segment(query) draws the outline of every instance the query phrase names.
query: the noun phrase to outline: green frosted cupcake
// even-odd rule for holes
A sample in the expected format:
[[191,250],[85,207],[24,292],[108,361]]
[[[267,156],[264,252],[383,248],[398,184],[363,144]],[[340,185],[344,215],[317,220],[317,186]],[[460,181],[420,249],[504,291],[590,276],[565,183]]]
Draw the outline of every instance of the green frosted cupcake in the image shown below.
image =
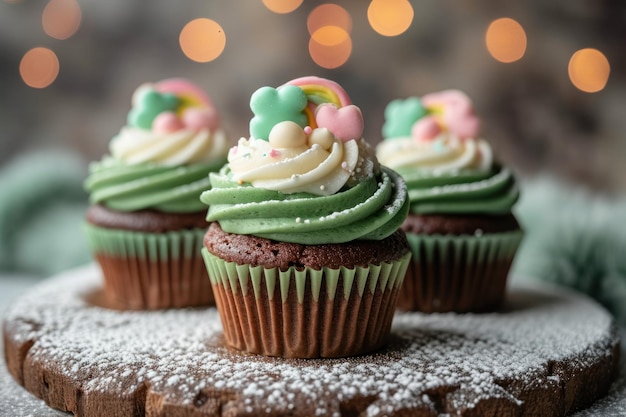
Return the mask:
[[379,165],[370,147],[362,138],[363,122],[360,110],[350,102],[344,90],[334,82],[316,77],[303,77],[277,88],[263,87],[252,94],[251,107],[255,115],[250,124],[251,137],[241,139],[229,152],[228,163],[221,171],[210,176],[212,188],[202,194],[201,200],[210,206],[206,220],[213,222],[205,236],[203,253],[223,325],[226,342],[234,348],[264,355],[305,358],[357,355],[377,349],[385,343],[389,333],[398,293],[411,254],[404,234],[399,228],[408,213],[405,182],[393,171]]
[[406,181],[410,203],[410,212],[401,228],[406,232],[413,254],[398,304],[401,309],[428,312],[478,312],[496,310],[504,299],[508,272],[522,237],[522,232],[511,210],[519,195],[518,188],[510,170],[496,163],[490,145],[478,136],[480,124],[474,113],[470,99],[460,91],[449,90],[416,98],[392,101],[385,110],[384,139],[377,147],[377,156],[381,162],[397,171]]
[[202,238],[208,226],[205,219],[206,207],[199,200],[200,193],[210,186],[209,173],[219,170],[225,162],[229,146],[225,133],[220,127],[217,113],[210,99],[194,84],[182,79],[168,79],[155,84],[144,84],[133,95],[133,106],[128,116],[128,122],[110,142],[110,154],[90,166],[90,174],[85,183],[92,204],[86,215],[86,231],[91,251],[102,268],[105,295],[114,306],[127,309],[154,309],[203,305],[215,303],[201,256]]

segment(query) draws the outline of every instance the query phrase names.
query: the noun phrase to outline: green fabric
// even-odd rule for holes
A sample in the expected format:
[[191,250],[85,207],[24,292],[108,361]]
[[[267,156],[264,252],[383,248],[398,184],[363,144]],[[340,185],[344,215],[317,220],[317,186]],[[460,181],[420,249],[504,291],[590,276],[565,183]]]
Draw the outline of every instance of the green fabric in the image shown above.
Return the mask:
[[624,196],[612,197],[559,182],[551,178],[540,178],[522,183],[521,200],[514,211],[526,234],[512,267],[513,279],[521,281],[529,280],[550,282],[569,287],[587,294],[601,303],[616,316],[621,324],[626,324],[626,200]]
[[88,262],[90,257],[81,227],[83,216],[88,205],[87,196],[82,187],[82,183],[87,173],[87,164],[75,154],[61,151],[48,151],[28,154],[17,157],[0,169],[0,270],[25,272],[40,275],[49,275]]

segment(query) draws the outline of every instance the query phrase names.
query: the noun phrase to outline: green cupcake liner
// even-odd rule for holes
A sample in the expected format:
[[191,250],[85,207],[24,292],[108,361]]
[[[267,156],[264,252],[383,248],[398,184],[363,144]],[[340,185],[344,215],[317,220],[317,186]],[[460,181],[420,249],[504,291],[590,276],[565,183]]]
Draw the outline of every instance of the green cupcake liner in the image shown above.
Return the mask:
[[384,345],[389,334],[398,294],[410,260],[410,252],[393,262],[363,267],[313,270],[309,268],[299,271],[294,266],[285,271],[261,266],[241,265],[221,259],[204,248],[202,252],[211,281],[216,302],[222,321],[226,343],[236,349],[265,355],[297,358],[340,357],[361,354],[374,350]]
[[413,256],[398,302],[398,307],[404,310],[431,312],[472,312],[489,311],[499,307],[504,298],[507,276],[512,262],[523,236],[522,231],[517,231],[479,235],[431,235],[407,233],[407,237]]
[[127,257],[154,260],[162,260],[170,258],[177,259],[182,257],[187,258],[198,255],[203,246],[202,241],[205,230],[200,228],[179,230],[162,233],[151,233],[102,228],[86,223],[85,228],[88,244],[92,253],[103,253],[110,256],[119,257]]
[[163,233],[150,233],[113,229],[106,229],[86,223],[85,228],[89,246],[102,271],[104,280],[104,292],[111,307],[126,309],[159,309],[209,305],[214,304],[214,296],[201,255],[202,241],[205,230],[201,229],[170,231]]
[[334,300],[340,281],[343,289],[343,297],[348,300],[354,284],[356,286],[358,295],[362,297],[366,287],[372,293],[378,289],[383,292],[388,288],[401,286],[405,273],[400,274],[399,270],[406,270],[410,257],[409,252],[397,261],[364,267],[346,268],[333,269],[324,267],[320,270],[306,268],[302,270],[292,267],[284,271],[277,268],[265,268],[261,266],[240,265],[234,262],[227,262],[211,253],[204,247],[202,252],[212,284],[227,287],[234,293],[241,291],[245,297],[249,290],[250,281],[255,298],[260,297],[262,281],[266,286],[268,295],[271,301],[276,293],[275,289],[278,285],[282,302],[287,300],[290,286],[294,283],[296,289],[298,302],[303,303],[305,289],[309,286],[314,301],[318,301],[323,281],[325,285],[325,291],[329,299]]

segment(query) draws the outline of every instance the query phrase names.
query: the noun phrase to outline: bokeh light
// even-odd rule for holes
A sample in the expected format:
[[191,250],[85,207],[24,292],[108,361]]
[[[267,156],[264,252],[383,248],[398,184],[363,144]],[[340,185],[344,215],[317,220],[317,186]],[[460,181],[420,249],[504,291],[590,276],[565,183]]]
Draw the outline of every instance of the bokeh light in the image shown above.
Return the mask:
[[310,12],[307,18],[307,27],[310,35],[314,35],[320,28],[329,26],[336,27],[343,29],[346,33],[350,34],[352,27],[352,19],[349,13],[342,7],[336,4],[328,3],[317,7]]
[[223,51],[225,47],[226,39],[224,31],[220,25],[213,20],[205,18],[198,18],[187,23],[180,33],[179,41],[183,53],[190,59],[197,62],[210,62],[217,58]]
[[329,69],[336,68],[346,63],[350,56],[352,51],[352,41],[350,34],[352,27],[352,18],[345,8],[333,3],[328,3],[318,6],[310,12],[307,18],[307,27],[311,37],[309,43],[309,52],[312,59],[319,66]]
[[28,51],[22,58],[19,68],[20,74],[25,84],[34,88],[45,88],[54,82],[58,75],[59,71],[59,62],[55,53],[50,49],[42,47],[37,47]]
[[591,93],[603,90],[608,80],[610,72],[610,64],[604,54],[596,49],[589,48],[579,50],[573,54],[569,62],[568,69],[568,73],[571,81],[575,87],[585,92]]
[[367,11],[368,20],[372,28],[379,34],[385,36],[396,36],[405,32],[410,26],[413,20],[414,15],[414,11],[412,6],[408,0],[372,0]]
[[45,33],[49,36],[56,39],[63,40],[67,39],[73,35],[78,29],[81,22],[81,9],[76,0],[50,0],[43,10],[42,17],[42,26]]
[[271,11],[275,13],[282,14],[290,13],[296,9],[302,4],[303,0],[263,0],[263,4]]
[[492,57],[500,62],[507,63],[512,63],[522,58],[526,52],[527,42],[526,34],[522,26],[516,21],[510,18],[500,18],[491,22],[487,30],[485,39],[487,48]]
[[323,26],[315,31],[312,35],[312,38],[318,43],[325,46],[335,46],[344,42],[347,38],[351,38],[350,37],[349,33],[342,28],[337,26]]
[[331,69],[339,67],[346,63],[350,56],[352,51],[352,41],[349,35],[344,38],[343,42],[333,45],[325,45],[316,41],[316,37],[312,36],[309,42],[309,52],[311,57],[316,64],[322,68]]

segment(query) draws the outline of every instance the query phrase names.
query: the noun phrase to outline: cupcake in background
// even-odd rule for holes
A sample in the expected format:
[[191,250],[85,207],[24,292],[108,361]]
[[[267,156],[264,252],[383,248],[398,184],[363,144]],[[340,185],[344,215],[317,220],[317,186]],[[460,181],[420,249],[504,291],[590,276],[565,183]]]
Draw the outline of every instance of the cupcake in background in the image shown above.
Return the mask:
[[199,200],[200,194],[210,186],[208,173],[219,170],[224,164],[230,145],[223,130],[215,107],[209,98],[199,87],[184,79],[168,79],[154,84],[144,84],[135,91],[126,124],[110,143],[110,154],[91,164],[85,187],[89,193],[91,205],[86,214],[86,231],[91,251],[101,267],[104,280],[104,293],[112,304],[125,309],[156,309],[205,305],[215,303],[200,253],[203,236],[208,226],[205,219],[206,207]]
[[204,239],[204,255],[228,345],[240,350],[272,356],[304,358],[351,356],[375,350],[384,344],[389,333],[399,289],[411,254],[404,233],[399,228],[408,213],[405,183],[395,172],[378,164],[373,149],[362,139],[363,121],[360,109],[352,104],[346,92],[335,82],[315,77],[302,77],[277,88],[262,87],[252,95],[250,103],[254,116],[250,123],[250,138],[242,138],[229,152],[228,163],[221,171],[210,176],[212,188],[202,194],[201,200],[209,206],[207,218],[212,223]]
[[504,299],[508,272],[522,237],[522,232],[511,210],[518,198],[518,188],[511,171],[495,162],[491,146],[479,136],[480,120],[475,116],[471,100],[463,93],[456,90],[448,90],[423,96],[393,101],[386,107],[383,137],[376,150],[379,161],[397,171],[406,181],[410,203],[409,215],[402,226],[407,235],[413,254],[398,302],[399,309],[428,312],[483,312],[498,309]]

